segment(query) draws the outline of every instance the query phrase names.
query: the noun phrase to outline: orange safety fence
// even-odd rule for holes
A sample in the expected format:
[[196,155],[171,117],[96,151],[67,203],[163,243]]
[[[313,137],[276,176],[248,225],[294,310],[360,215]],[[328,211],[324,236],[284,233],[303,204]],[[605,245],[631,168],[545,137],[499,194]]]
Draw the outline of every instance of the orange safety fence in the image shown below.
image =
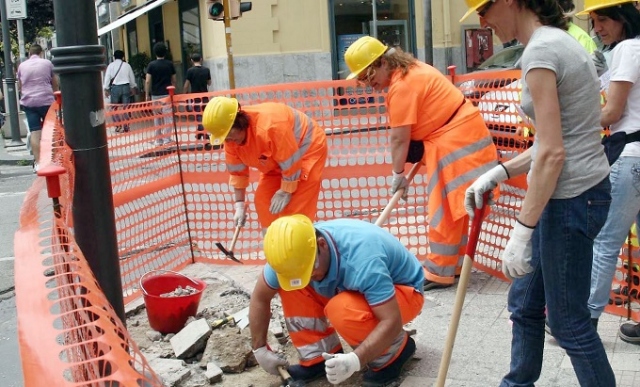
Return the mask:
[[[216,241],[226,245],[233,235],[233,193],[229,186],[223,151],[212,147],[199,122],[206,102],[214,95],[232,95],[227,92],[175,95],[159,100],[131,104],[127,107],[108,105],[105,110],[115,217],[124,300],[127,304],[140,296],[138,281],[143,274],[154,269],[178,270],[194,262],[233,264],[215,246]],[[43,178],[38,178],[30,190],[23,206],[20,229],[16,235],[16,290],[23,369],[27,386],[39,386],[41,380],[61,380],[51,385],[102,385],[99,380],[127,381],[135,378],[156,386],[157,380],[97,285],[85,259],[74,241],[70,205],[73,201],[74,164],[70,149],[65,144],[57,103],[50,110],[43,133],[42,168],[49,163],[63,167],[61,210],[57,217],[47,201]],[[285,103],[314,118],[328,135],[329,153],[318,204],[317,220],[350,217],[374,222],[389,201],[390,171],[389,137],[384,95],[346,80],[273,85],[232,90],[243,106],[272,100]],[[510,159],[531,145],[532,139],[516,132],[527,127],[517,113],[520,71],[494,71],[477,74],[449,76],[478,107],[494,137],[501,160]],[[474,266],[497,277],[504,278],[499,268],[499,254],[505,244],[526,189],[526,178],[518,177],[503,184],[501,197],[484,224]],[[418,173],[410,187],[408,200],[398,205],[384,226],[421,259],[428,253],[425,173]],[[246,264],[264,264],[261,248],[262,234],[253,205],[253,197],[257,184],[257,172],[253,171],[247,199],[249,219],[234,248],[234,254]],[[608,306],[607,312],[639,318],[638,312],[630,309],[630,302]],[[622,261],[615,281],[624,280]],[[55,268],[55,275],[48,278],[45,274],[49,268]],[[632,279],[631,289],[640,288]]]

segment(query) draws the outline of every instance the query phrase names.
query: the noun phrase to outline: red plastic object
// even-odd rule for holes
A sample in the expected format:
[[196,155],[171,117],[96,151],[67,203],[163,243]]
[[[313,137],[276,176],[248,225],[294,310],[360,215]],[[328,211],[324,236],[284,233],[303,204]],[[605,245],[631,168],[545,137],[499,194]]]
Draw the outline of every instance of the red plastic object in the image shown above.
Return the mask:
[[59,176],[67,172],[63,167],[56,165],[49,165],[38,170],[37,175],[39,176],[43,176],[46,178],[47,188],[49,198],[57,198],[61,196],[61,190],[60,185]]
[[[150,276],[147,275],[157,272],[153,271],[142,276],[140,280],[140,285],[143,292],[143,297],[150,326],[153,329],[164,334],[180,332],[189,316],[196,316],[202,293],[206,287],[206,283],[199,279],[192,279],[179,273],[166,271],[161,274]],[[160,297],[161,294],[168,293],[174,291],[178,286],[185,287],[190,286],[196,289],[195,293],[187,296],[169,297]]]

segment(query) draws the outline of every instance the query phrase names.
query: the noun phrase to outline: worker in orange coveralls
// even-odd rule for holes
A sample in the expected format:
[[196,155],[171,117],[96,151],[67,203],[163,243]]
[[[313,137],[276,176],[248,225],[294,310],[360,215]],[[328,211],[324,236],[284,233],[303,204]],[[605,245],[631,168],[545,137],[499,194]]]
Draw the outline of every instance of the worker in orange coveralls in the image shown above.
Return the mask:
[[304,214],[311,219],[315,219],[322,175],[328,151],[325,131],[305,114],[284,104],[278,103],[266,103],[241,107],[236,99],[219,96],[208,102],[203,115],[203,127],[209,132],[211,144],[220,145],[224,140],[224,146],[227,168],[230,174],[230,185],[234,188],[235,202],[234,225],[243,226],[246,220],[246,208],[245,201],[246,189],[249,184],[249,168],[253,167],[261,172],[258,187],[255,193],[255,206],[259,222],[264,230],[279,216],[294,214]]
[[[422,162],[426,167],[429,223],[428,235],[430,250],[423,264],[425,268],[425,290],[452,286],[455,277],[460,271],[467,239],[468,217],[464,204],[465,190],[475,179],[498,164],[497,152],[490,134],[477,108],[439,71],[397,48],[388,47],[374,37],[364,36],[353,43],[345,53],[345,61],[351,72],[347,79],[356,79],[361,83],[380,91],[388,88],[386,99],[390,130],[390,143],[392,159],[392,193],[407,187],[408,182],[404,174],[406,161]],[[409,152],[410,144],[412,149],[424,149],[415,161],[413,152]]]
[[[264,251],[267,262],[250,298],[249,315],[253,352],[257,362],[267,372],[278,376],[278,367],[285,367],[294,380],[307,382],[325,376],[330,383],[339,384],[364,367],[368,368],[363,374],[362,386],[369,387],[389,385],[400,377],[403,368],[415,353],[416,343],[403,329],[403,325],[416,318],[424,305],[423,287],[424,275],[420,262],[389,232],[366,221],[351,219],[336,219],[314,224],[305,215],[293,215],[277,219],[268,227],[264,239]],[[271,313],[270,303],[277,293],[280,297],[286,325],[291,339],[299,354],[299,364],[290,365],[285,357],[271,350],[267,343],[267,335]],[[352,347],[353,351],[344,354],[339,335]]]

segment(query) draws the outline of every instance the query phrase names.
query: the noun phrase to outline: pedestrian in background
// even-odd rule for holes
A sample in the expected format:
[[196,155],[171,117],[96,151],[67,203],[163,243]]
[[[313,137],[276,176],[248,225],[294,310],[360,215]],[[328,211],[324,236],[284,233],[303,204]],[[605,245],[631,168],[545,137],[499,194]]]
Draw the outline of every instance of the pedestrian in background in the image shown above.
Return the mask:
[[[609,127],[611,136],[606,139],[608,149],[617,148],[620,153],[617,159],[613,152],[609,153],[611,166],[610,180],[612,188],[612,199],[606,222],[595,240],[593,250],[593,267],[591,277],[591,290],[588,304],[593,322],[597,327],[597,322],[608,302],[612,283],[621,247],[625,240],[632,225],[640,210],[640,122],[640,14],[633,1],[593,1],[585,1],[585,9],[577,15],[589,15],[594,31],[611,51],[611,58],[609,68],[609,83],[606,92],[607,101],[602,110],[600,121],[601,127]],[[619,336],[624,341],[640,345],[640,324],[628,323],[620,327]]]
[[511,361],[510,370],[502,379],[501,387],[534,386],[542,370],[545,336],[545,303],[550,327],[556,340],[569,356],[580,386],[616,386],[615,377],[602,343],[591,321],[587,305],[593,256],[593,241],[605,222],[611,199],[611,185],[609,181],[609,166],[601,144],[599,81],[593,61],[582,45],[566,32],[569,24],[557,0],[465,0],[470,9],[465,16],[477,11],[483,25],[490,27],[503,42],[516,38],[525,45],[522,60],[522,110],[532,119],[537,130],[534,145],[516,157],[480,176],[468,189],[465,204],[471,217],[474,209],[483,207],[483,195],[508,178],[528,173],[528,187],[513,229],[501,256],[503,273],[512,280],[508,298],[508,308],[512,325]]
[[261,172],[254,198],[258,220],[264,231],[276,219],[284,215],[303,214],[314,221],[317,210],[317,203],[322,181],[322,176],[328,151],[325,131],[313,120],[302,112],[281,103],[265,103],[241,107],[236,99],[219,96],[212,99],[204,110],[203,125],[210,135],[212,145],[220,145],[224,142],[225,161],[230,175],[229,185],[234,188],[235,207],[234,222],[236,226],[243,226],[246,220],[246,189],[249,185],[250,168],[256,168]]
[[[211,84],[211,77],[210,70],[206,67],[202,65],[202,56],[198,53],[192,53],[191,58],[193,66],[187,70],[186,79],[184,83],[183,90],[184,93],[203,93],[208,92],[208,88]],[[205,131],[202,125],[202,114],[200,114],[204,109],[209,100],[209,98],[205,96],[201,97],[197,97],[190,101],[188,106],[193,108],[193,111],[196,112],[197,131],[201,132]],[[199,139],[204,136],[204,133],[198,133],[197,138]]]
[[[379,91],[388,90],[386,96],[392,164],[392,176],[391,193],[404,189],[406,198],[408,184],[405,174],[405,163],[409,161],[425,163],[428,180],[426,196],[429,218],[428,237],[430,250],[423,264],[426,268],[424,291],[451,286],[460,272],[465,250],[469,220],[463,204],[465,190],[477,176],[497,165],[497,151],[490,133],[478,109],[466,99],[459,89],[435,68],[396,48],[388,47],[374,37],[364,36],[353,43],[345,53],[345,60],[351,72],[347,79],[357,78],[360,83]],[[425,150],[414,160],[410,151],[412,143]]]
[[[135,93],[137,87],[134,74],[130,65],[124,61],[124,53],[121,49],[114,51],[114,61],[107,67],[103,81],[104,96],[109,98],[114,110],[118,110],[118,108],[125,109],[131,100],[131,96]],[[116,125],[116,132],[129,132],[129,124],[126,123],[122,125]],[[117,113],[114,117],[114,121],[119,124],[123,119],[126,121],[128,117],[120,117]]]
[[25,113],[30,134],[30,145],[34,156],[33,171],[37,172],[40,161],[40,146],[42,125],[49,109],[54,101],[54,91],[58,91],[58,81],[53,72],[53,64],[48,60],[42,58],[43,54],[42,46],[35,44],[31,44],[29,51],[29,59],[20,64],[17,71],[18,88],[21,95],[20,102],[21,108]]
[[[156,59],[150,62],[145,70],[146,74],[145,81],[145,91],[147,100],[158,101],[156,100],[167,99],[169,95],[167,87],[176,85],[176,72],[172,62],[164,58],[167,56],[168,49],[164,43],[158,41],[153,48]],[[170,143],[172,130],[172,109],[171,104],[166,101],[159,101],[153,104],[160,106],[156,111],[156,115],[161,114],[165,118],[154,118],[154,123],[156,127],[156,137],[154,143],[157,146]]]

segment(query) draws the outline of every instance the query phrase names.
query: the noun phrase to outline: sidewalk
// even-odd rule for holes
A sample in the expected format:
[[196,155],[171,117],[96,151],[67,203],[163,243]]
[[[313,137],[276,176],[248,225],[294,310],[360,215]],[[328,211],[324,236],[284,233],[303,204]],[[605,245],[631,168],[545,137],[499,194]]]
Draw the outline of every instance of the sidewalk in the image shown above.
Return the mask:
[[[471,276],[446,382],[446,387],[477,387],[498,386],[503,375],[507,373],[509,367],[511,334],[509,316],[506,306],[509,284],[474,269]],[[410,326],[418,331],[415,336],[417,347],[416,356],[417,360],[407,367],[406,376],[400,387],[422,387],[434,385],[437,376],[454,302],[457,286],[446,289],[429,291],[425,295],[425,302],[422,313]],[[628,321],[624,318],[605,313],[601,318],[598,329],[616,377],[618,387],[640,386],[640,346],[626,343],[620,340],[617,335],[619,325]],[[542,374],[536,386],[541,387],[566,387],[579,385],[568,356],[552,337],[547,334]],[[263,266],[210,265],[209,270],[216,271],[251,292]]]
[[27,137],[22,137],[22,141],[24,145],[5,147],[11,143],[11,138],[5,139],[0,134],[0,165],[30,165],[33,161],[33,157],[27,147],[26,145],[27,141]]

